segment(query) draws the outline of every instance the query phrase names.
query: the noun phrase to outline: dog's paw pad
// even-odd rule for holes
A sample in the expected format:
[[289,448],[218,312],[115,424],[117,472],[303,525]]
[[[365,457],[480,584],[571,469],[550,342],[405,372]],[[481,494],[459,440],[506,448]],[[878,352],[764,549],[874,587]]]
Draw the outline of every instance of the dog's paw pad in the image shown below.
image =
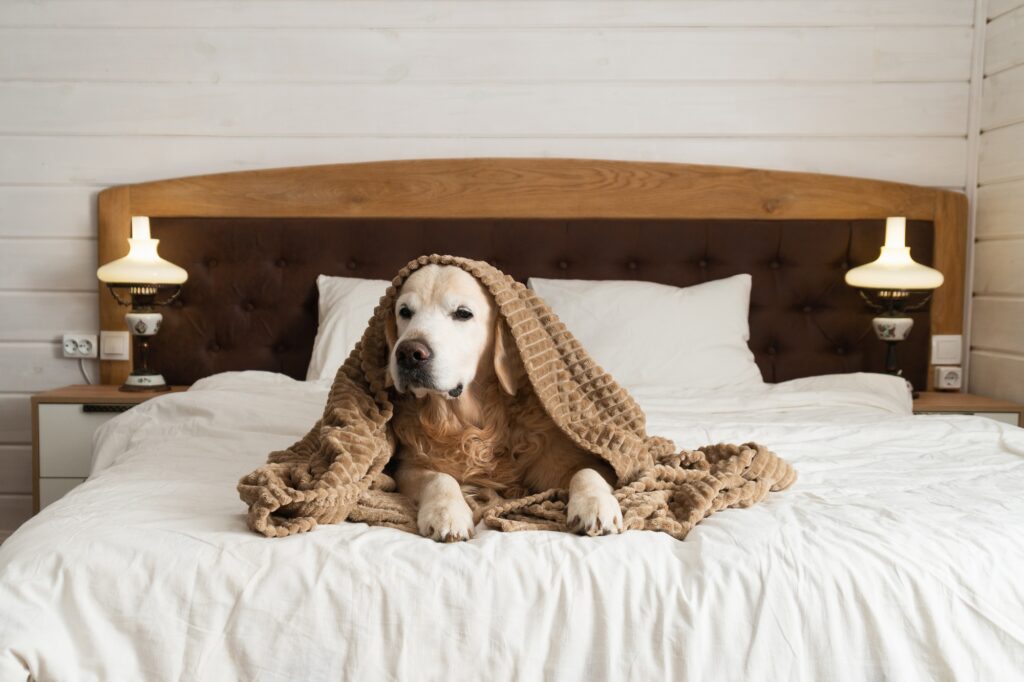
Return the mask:
[[623,528],[623,523],[620,505],[614,496],[609,493],[602,494],[578,494],[570,496],[567,512],[568,526],[571,531],[591,536],[615,534],[622,532]]

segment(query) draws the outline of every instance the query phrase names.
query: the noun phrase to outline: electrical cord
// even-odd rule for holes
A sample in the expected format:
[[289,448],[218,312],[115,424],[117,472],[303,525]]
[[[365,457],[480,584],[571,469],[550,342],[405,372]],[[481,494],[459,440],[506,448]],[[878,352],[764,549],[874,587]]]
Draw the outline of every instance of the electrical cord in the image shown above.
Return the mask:
[[79,358],[79,367],[82,375],[84,379],[87,384],[92,385],[93,383],[91,379],[88,374],[84,365],[84,358]]

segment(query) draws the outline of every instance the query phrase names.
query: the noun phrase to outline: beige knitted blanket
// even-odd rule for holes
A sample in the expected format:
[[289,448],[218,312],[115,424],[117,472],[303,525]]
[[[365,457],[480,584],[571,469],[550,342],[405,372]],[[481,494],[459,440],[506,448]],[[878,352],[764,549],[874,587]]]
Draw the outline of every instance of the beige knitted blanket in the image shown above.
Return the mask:
[[[402,268],[382,298],[365,333],[336,376],[322,416],[304,438],[286,450],[270,453],[268,463],[241,479],[237,488],[248,509],[248,526],[269,537],[278,537],[311,530],[319,523],[362,522],[416,531],[416,512],[409,500],[395,491],[395,482],[383,471],[396,449],[388,424],[395,408],[385,382],[388,360],[384,321],[404,280],[415,270],[432,262],[460,267],[474,276],[490,291],[510,330],[533,389],[555,424],[579,446],[609,462],[618,478],[615,494],[621,506],[625,529],[661,530],[681,539],[703,518],[725,507],[747,507],[763,499],[768,492],[788,488],[797,477],[791,465],[759,444],[713,445],[679,453],[670,440],[645,434],[645,416],[631,396],[594,362],[544,302],[534,292],[486,263],[455,257],[434,255],[421,257]],[[487,525],[504,531],[533,529],[566,530],[567,491],[554,489],[517,499],[500,499],[474,509]]]

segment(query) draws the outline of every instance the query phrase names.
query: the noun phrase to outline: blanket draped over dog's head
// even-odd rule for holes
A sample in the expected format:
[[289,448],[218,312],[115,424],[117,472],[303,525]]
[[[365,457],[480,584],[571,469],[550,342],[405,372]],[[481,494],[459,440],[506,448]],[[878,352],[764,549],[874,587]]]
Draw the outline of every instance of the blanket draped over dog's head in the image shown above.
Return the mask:
[[[273,538],[311,530],[319,523],[337,523],[347,520],[394,527],[416,532],[415,509],[409,500],[395,492],[395,483],[383,470],[397,448],[388,424],[395,410],[386,378],[390,354],[385,337],[386,318],[404,281],[417,269],[430,263],[460,267],[479,280],[494,298],[499,315],[507,323],[530,384],[550,418],[575,444],[610,463],[618,479],[615,494],[622,508],[624,528],[660,530],[682,539],[695,524],[718,509],[753,505],[772,491],[786,488],[797,478],[792,466],[759,444],[716,445],[678,454],[670,440],[646,435],[644,414],[631,396],[595,363],[544,302],[534,292],[486,263],[456,257],[432,255],[414,260],[400,271],[380,301],[362,338],[336,375],[322,417],[303,439],[286,450],[270,453],[268,463],[244,477],[237,488],[248,509],[249,528]],[[566,530],[567,490],[551,490],[517,499],[500,499],[475,509],[489,526],[503,530],[543,529]]]

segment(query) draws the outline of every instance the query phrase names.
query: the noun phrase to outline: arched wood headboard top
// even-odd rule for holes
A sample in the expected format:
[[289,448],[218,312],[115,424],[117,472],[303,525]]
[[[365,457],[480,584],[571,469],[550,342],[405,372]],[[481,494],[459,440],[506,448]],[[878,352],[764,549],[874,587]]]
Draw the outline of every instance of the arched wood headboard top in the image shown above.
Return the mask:
[[[471,158],[368,162],[221,173],[119,186],[102,191],[99,197],[99,264],[105,263],[126,254],[131,216],[226,218],[251,218],[592,219],[877,220],[894,214],[934,223],[934,265],[946,276],[946,284],[935,292],[931,310],[932,333],[957,334],[962,333],[967,219],[966,198],[960,193],[885,181],[817,174],[702,165],[577,159]],[[100,308],[102,330],[124,329],[121,310],[101,287]],[[104,383],[117,383],[127,373],[127,363],[105,362],[101,364]]]

